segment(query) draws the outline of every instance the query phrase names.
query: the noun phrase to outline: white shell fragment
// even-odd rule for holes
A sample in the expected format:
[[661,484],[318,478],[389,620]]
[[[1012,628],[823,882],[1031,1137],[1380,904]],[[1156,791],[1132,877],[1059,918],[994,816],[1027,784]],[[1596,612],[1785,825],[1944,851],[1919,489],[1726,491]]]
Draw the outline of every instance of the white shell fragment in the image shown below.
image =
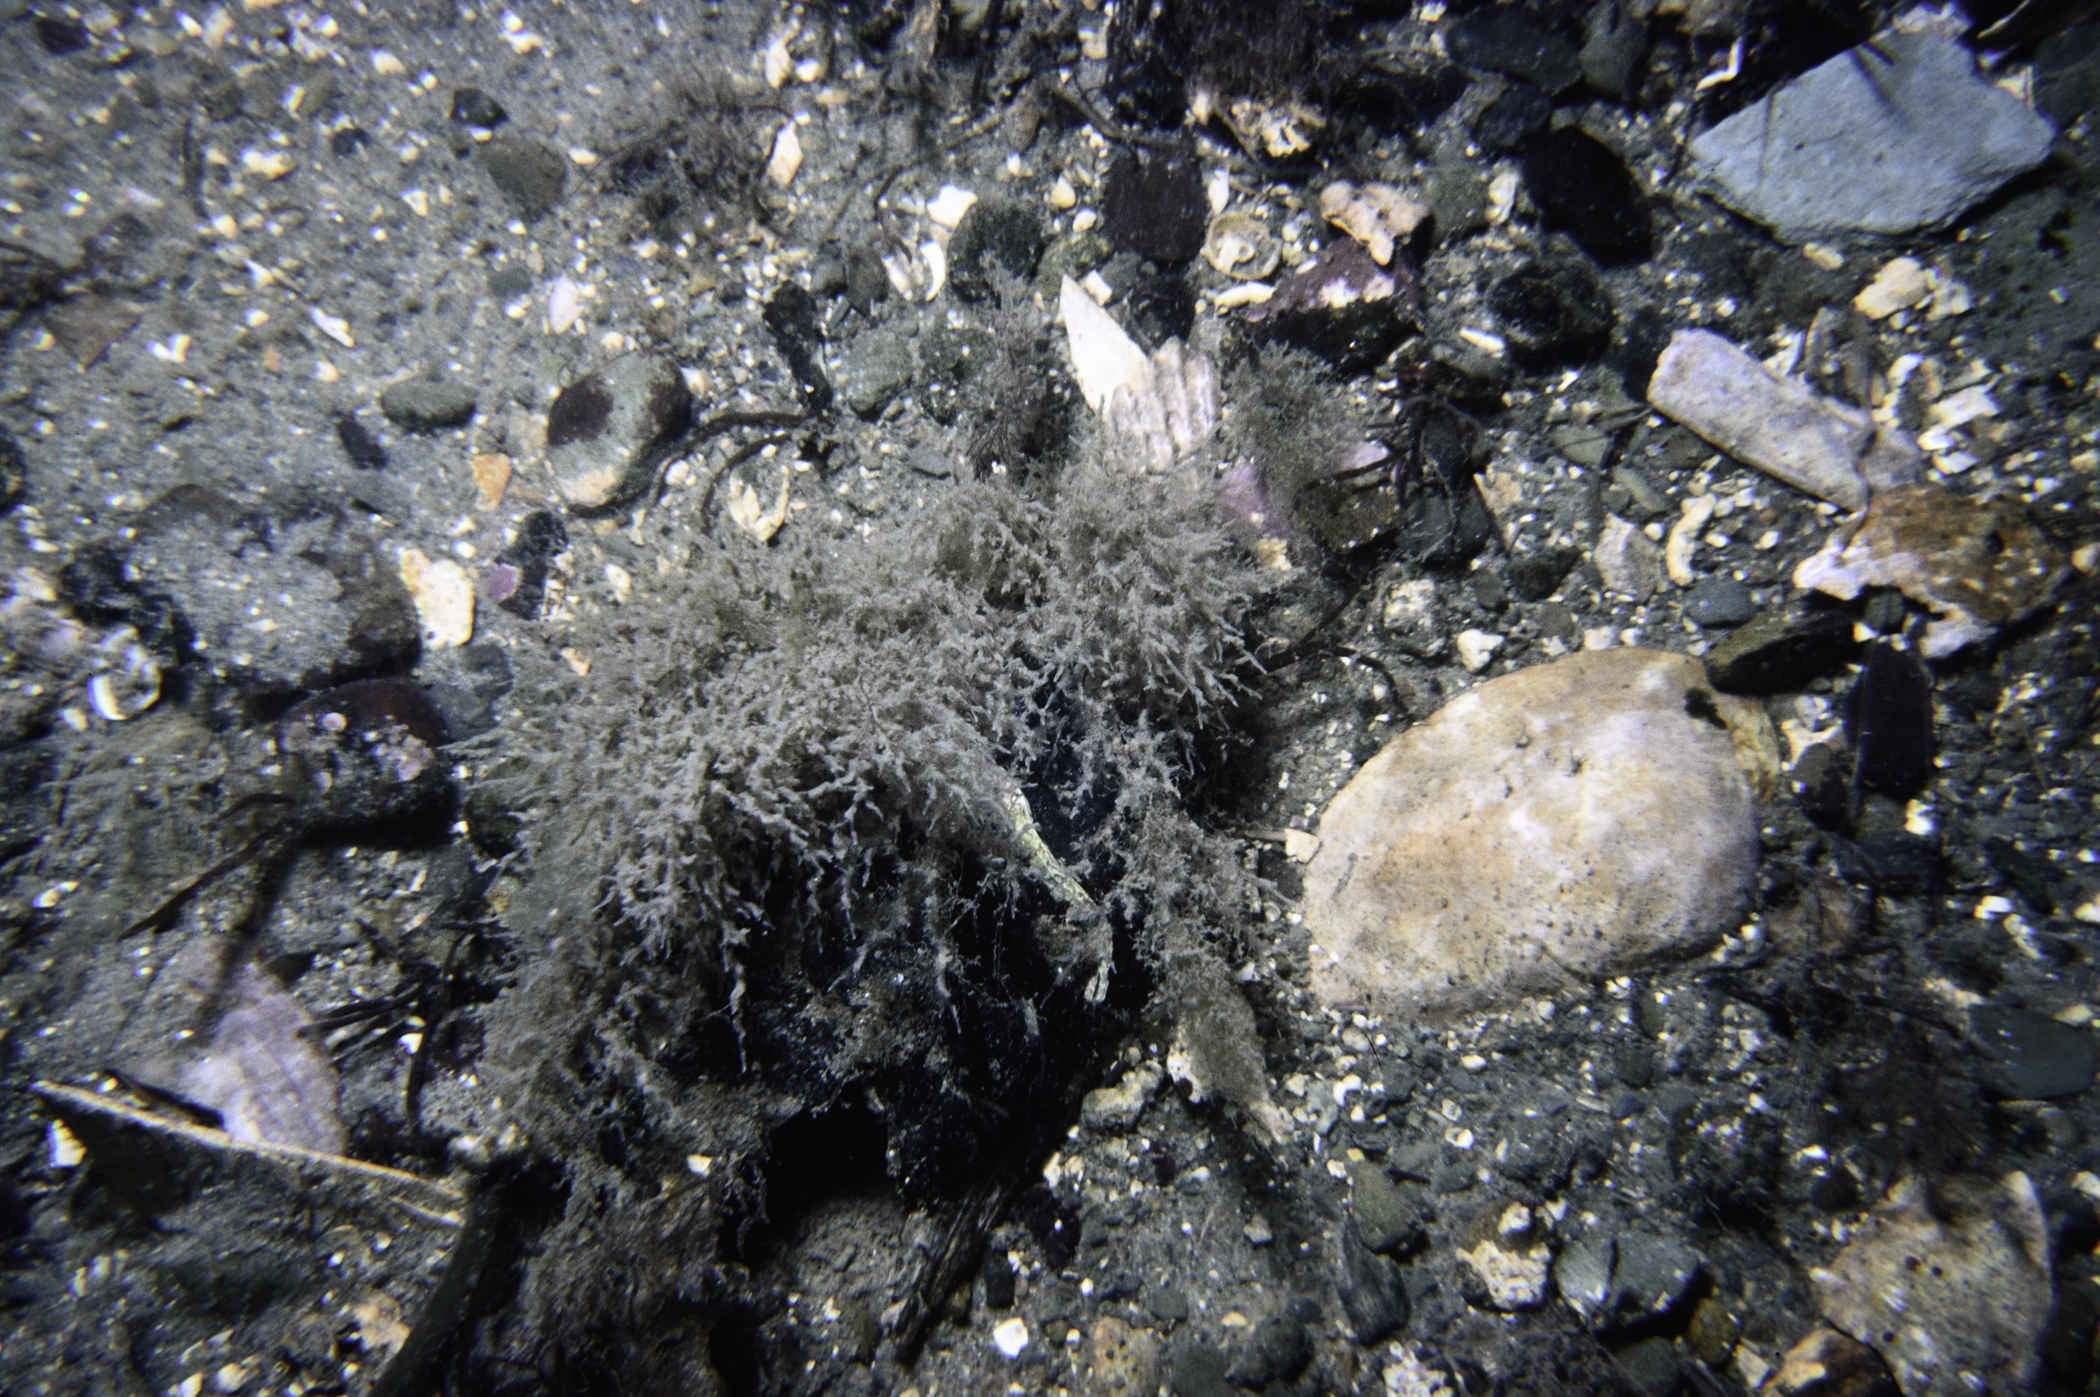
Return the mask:
[[242,151],[242,167],[248,173],[273,182],[291,173],[297,168],[298,161],[286,151],[263,151],[251,148]]
[[973,192],[951,184],[942,186],[937,195],[927,203],[927,217],[940,227],[952,230],[958,227],[963,217],[979,199]]
[[803,153],[794,122],[790,121],[783,125],[775,136],[766,170],[768,179],[777,186],[784,189],[792,183],[803,161]]
[[110,633],[97,648],[105,666],[89,680],[88,695],[91,706],[104,721],[117,722],[137,716],[157,702],[161,692],[161,670],[153,656],[138,640],[135,632],[128,625]]
[[1247,213],[1227,212],[1216,216],[1209,225],[1202,251],[1203,258],[1217,271],[1243,281],[1257,281],[1275,272],[1281,257],[1281,243],[1263,221]]
[[1000,1322],[993,1330],[993,1343],[1000,1353],[1009,1359],[1017,1359],[1029,1346],[1030,1336],[1026,1322],[1017,1316]]
[[779,493],[773,506],[768,509],[762,502],[757,490],[739,476],[732,479],[728,504],[729,515],[735,524],[761,543],[769,542],[784,524],[789,511],[792,469],[784,469]]
[[549,334],[567,333],[581,317],[583,299],[582,288],[566,275],[555,279],[548,287],[547,296],[546,327]]
[[1665,544],[1665,565],[1672,584],[1682,588],[1691,587],[1698,580],[1694,562],[1699,538],[1715,513],[1716,501],[1711,494],[1687,497],[1683,502],[1681,516],[1670,528]]
[[1797,380],[1779,377],[1735,344],[1708,330],[1678,330],[1658,362],[1647,391],[1650,405],[1735,457],[1815,497],[1854,511],[1866,507],[1870,479],[1877,488],[1916,478],[1918,455],[1915,445],[1894,430],[1878,431],[1868,412],[1822,396]]
[[1897,257],[1884,265],[1869,284],[1854,297],[1853,306],[1872,321],[1885,319],[1902,310],[1924,303],[1932,295],[1932,282],[1925,266],[1912,257]]
[[432,560],[416,548],[405,548],[399,556],[399,574],[412,597],[423,626],[425,646],[435,649],[462,646],[472,639],[474,625],[475,604],[473,584],[462,565],[450,559]]
[[1114,319],[1095,302],[1082,285],[1068,276],[1061,278],[1060,305],[1075,376],[1087,405],[1098,414],[1104,412],[1115,389],[1121,385],[1141,393],[1150,380],[1150,364],[1143,352]]
[[309,315],[316,327],[329,337],[346,348],[355,348],[355,340],[346,318],[329,314],[317,308],[312,308]]

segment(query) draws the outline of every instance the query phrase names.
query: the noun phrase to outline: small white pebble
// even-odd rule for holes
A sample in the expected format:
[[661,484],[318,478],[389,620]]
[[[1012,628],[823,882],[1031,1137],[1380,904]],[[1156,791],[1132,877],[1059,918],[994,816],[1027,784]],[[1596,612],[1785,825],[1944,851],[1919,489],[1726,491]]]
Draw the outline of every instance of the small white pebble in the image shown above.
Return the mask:
[[1014,1317],[1003,1321],[993,1329],[994,1346],[1008,1359],[1017,1359],[1029,1345],[1030,1337],[1026,1322],[1022,1318]]

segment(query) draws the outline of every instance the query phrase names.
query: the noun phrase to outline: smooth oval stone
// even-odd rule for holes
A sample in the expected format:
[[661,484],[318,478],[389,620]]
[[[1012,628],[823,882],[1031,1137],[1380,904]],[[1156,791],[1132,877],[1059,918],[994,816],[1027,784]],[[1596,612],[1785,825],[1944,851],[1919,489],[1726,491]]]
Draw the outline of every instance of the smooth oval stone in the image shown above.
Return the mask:
[[1769,721],[1755,704],[1716,693],[1698,661],[1668,652],[1632,648],[1583,653],[1497,678],[1456,698],[1373,757],[1327,808],[1305,879],[1304,919],[1312,944],[1314,989],[1327,1004],[1384,1012],[1457,1012],[1595,976],[1612,975],[1701,950],[1736,926],[1761,857],[1754,803],[1777,775],[1776,744]]

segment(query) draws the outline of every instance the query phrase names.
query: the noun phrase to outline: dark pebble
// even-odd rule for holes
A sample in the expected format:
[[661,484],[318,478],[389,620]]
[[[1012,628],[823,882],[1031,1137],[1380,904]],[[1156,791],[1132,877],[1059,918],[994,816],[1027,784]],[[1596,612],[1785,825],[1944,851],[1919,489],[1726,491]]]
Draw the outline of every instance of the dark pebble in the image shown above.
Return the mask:
[[1371,1251],[1359,1238],[1353,1225],[1345,1225],[1340,1243],[1342,1264],[1336,1285],[1350,1336],[1358,1343],[1367,1345],[1381,1342],[1406,1324],[1409,1314],[1409,1300],[1400,1268],[1392,1261]]
[[845,257],[834,244],[819,254],[811,269],[810,288],[813,294],[828,299],[842,295],[849,286]]
[[1478,1182],[1474,1168],[1464,1164],[1452,1164],[1438,1168],[1433,1177],[1431,1187],[1436,1194],[1446,1196],[1466,1192]]
[[48,53],[58,57],[83,51],[91,46],[92,38],[85,26],[76,20],[62,16],[47,14],[37,14],[34,21],[34,29],[39,43]]
[[503,609],[528,621],[539,618],[550,560],[568,546],[566,530],[559,517],[546,511],[535,511],[520,522],[515,540],[493,561],[487,590],[491,600]]
[[1767,613],[1744,625],[1714,647],[1705,662],[1716,687],[1732,694],[1765,694],[1798,689],[1849,661],[1858,651],[1852,618],[1843,612],[1810,610]]
[[1148,351],[1155,350],[1168,339],[1187,340],[1193,330],[1196,302],[1194,290],[1182,276],[1168,271],[1137,279],[1123,295],[1122,305],[1125,328]]
[[1615,1317],[1628,1324],[1640,1323],[1672,1311],[1683,1299],[1703,1269],[1699,1254],[1678,1241],[1637,1233],[1628,1233],[1618,1237],[1612,1308]]
[[888,298],[892,289],[878,249],[872,245],[856,244],[848,248],[845,255],[846,277],[846,294],[850,306],[864,317],[871,315],[874,307]]
[[217,122],[230,121],[242,114],[246,100],[240,83],[233,75],[217,69],[208,69],[199,78],[196,90],[196,97],[199,107],[208,119]]
[[1521,78],[1552,94],[1558,95],[1582,80],[1583,72],[1578,50],[1571,42],[1532,23],[1517,7],[1500,5],[1473,12],[1444,29],[1451,58],[1467,66]]
[[1897,799],[1907,799],[1920,793],[1932,778],[1936,752],[1931,675],[1915,654],[1878,641],[1869,649],[1861,671],[1848,695],[1845,716],[1846,735],[1858,759],[1861,784]]
[[1562,1298],[1585,1319],[1597,1319],[1609,1304],[1616,1253],[1615,1243],[1609,1235],[1595,1233],[1565,1248],[1555,1262],[1553,1270],[1554,1282]]
[[1185,1292],[1175,1287],[1161,1287],[1150,1290],[1146,1297],[1146,1308],[1157,1318],[1167,1321],[1178,1321],[1187,1319],[1190,1311],[1190,1303]]
[[10,510],[21,500],[26,491],[28,476],[26,457],[17,439],[4,426],[0,426],[0,514]]
[[1174,1397],[1234,1397],[1227,1381],[1228,1361],[1226,1354],[1213,1344],[1193,1339],[1174,1349],[1170,1363],[1169,1388]]
[[1022,1194],[1016,1205],[1016,1215],[1051,1264],[1061,1268],[1071,1261],[1077,1250],[1081,1229],[1079,1216],[1059,1200],[1046,1186],[1036,1185]]
[[179,663],[190,655],[195,637],[184,615],[169,596],[142,588],[129,574],[122,557],[108,547],[93,545],[83,548],[58,572],[57,589],[61,600],[84,619],[100,624],[122,623],[131,626],[145,646],[171,663]]
[[1351,1214],[1360,1239],[1371,1251],[1389,1254],[1415,1244],[1423,1234],[1422,1210],[1379,1164],[1365,1162],[1352,1168]]
[[1202,247],[1209,219],[1209,208],[1199,164],[1192,158],[1137,152],[1120,157],[1105,179],[1101,211],[1105,236],[1117,247],[1162,265],[1184,263],[1195,257]]
[[432,812],[449,788],[449,768],[438,751],[452,739],[441,712],[423,687],[406,679],[385,678],[352,682],[317,694],[286,711],[278,726],[281,750],[308,769],[308,788],[315,791],[312,818],[318,826],[339,829],[405,820]]
[[1282,280],[1271,300],[1248,315],[1259,337],[1307,351],[1327,361],[1345,376],[1375,369],[1410,332],[1418,291],[1411,258],[1397,247],[1388,266],[1380,267],[1363,244],[1347,237],[1330,244],[1324,254]]
[[[2051,1374],[2071,1391],[2087,1391],[2096,1371],[2096,1336],[2100,1336],[2100,1283],[2080,1278],[2065,1282],[2058,1291],[2057,1306],[2041,1345],[2043,1360]],[[2059,1250],[2058,1255],[2074,1254]]]
[[1888,895],[1906,895],[1932,891],[1939,883],[1941,857],[1938,845],[1931,839],[1896,830],[1871,835],[1848,847],[1841,844],[1836,849],[1840,870],[1849,878]]
[[1653,252],[1653,239],[1647,201],[1636,179],[1616,152],[1583,131],[1572,127],[1547,131],[1529,144],[1521,160],[1525,185],[1548,225],[1565,231],[1602,264],[1620,265],[1645,261]]
[[1289,1316],[1277,1316],[1257,1325],[1242,1346],[1227,1376],[1230,1382],[1246,1388],[1261,1390],[1273,1382],[1289,1382],[1306,1367],[1312,1356],[1312,1340],[1304,1324]]
[[1475,125],[1477,143],[1492,154],[1506,154],[1519,148],[1549,125],[1553,111],[1551,99],[1529,82],[1516,82],[1482,112]]
[[1610,1108],[1610,1113],[1613,1119],[1621,1121],[1628,1120],[1640,1114],[1645,1107],[1645,1100],[1639,1093],[1631,1091],[1623,1091],[1613,1098]]
[[494,269],[490,272],[487,283],[489,294],[499,300],[512,301],[528,294],[534,289],[535,281],[529,269],[520,265],[506,265]]
[[482,129],[493,129],[509,119],[505,109],[486,93],[476,87],[462,87],[454,91],[450,112],[451,119],[464,125]]
[[1584,43],[1580,51],[1580,62],[1589,85],[1603,95],[1622,100],[1631,94],[1634,76],[1647,49],[1647,16],[1630,5],[1611,4],[1592,6],[1586,23]]
[[138,214],[127,212],[116,214],[82,242],[83,266],[98,284],[124,286],[139,283],[149,270],[159,237]]
[[1614,491],[1607,489],[1607,500],[1629,520],[1644,523],[1674,515],[1676,511],[1668,495],[1661,490],[1647,474],[1636,467],[1621,465],[1612,470],[1612,485],[1625,496],[1623,505],[1613,498]]
[[1509,571],[1510,587],[1519,599],[1528,602],[1540,602],[1552,596],[1569,573],[1582,560],[1579,551],[1571,547],[1548,546],[1534,551],[1516,554],[1511,559]]
[[454,380],[436,380],[417,378],[393,384],[380,394],[379,405],[387,419],[408,432],[427,433],[462,427],[472,421],[477,401],[472,390]]
[[515,677],[506,651],[494,642],[477,641],[461,649],[456,680],[431,684],[429,693],[454,741],[463,741],[494,729],[498,719],[497,705],[511,690]]
[[1796,762],[1788,776],[1789,790],[1805,813],[1819,824],[1829,827],[1841,825],[1849,814],[1851,773],[1843,752],[1832,743],[1816,743],[1807,748]]
[[835,397],[834,389],[823,369],[819,353],[824,339],[820,321],[820,308],[813,294],[792,282],[786,282],[768,299],[763,314],[764,322],[794,374],[810,412],[821,413],[828,409]]
[[1032,207],[1007,199],[983,199],[971,206],[958,225],[948,247],[948,284],[958,298],[975,303],[993,295],[995,274],[1003,274],[1025,283],[1033,277],[1045,243],[1042,222]]
[[528,222],[540,217],[558,205],[566,189],[569,161],[557,150],[513,131],[499,134],[482,147],[482,159],[492,181],[505,195],[520,216]]
[[1908,615],[1907,603],[1901,593],[1893,589],[1879,589],[1870,593],[1862,611],[1862,618],[1866,625],[1885,636],[1901,632]]
[[1414,134],[1424,130],[1464,94],[1469,84],[1466,73],[1455,67],[1442,64],[1430,73],[1390,72],[1367,66],[1339,92],[1337,106],[1349,112],[1370,129],[1383,135]]
[[344,127],[336,131],[330,136],[329,145],[331,153],[338,158],[349,158],[361,154],[371,143],[366,133],[355,127]]
[[1682,604],[1685,617],[1704,629],[1731,628],[1747,623],[1756,613],[1756,605],[1749,586],[1731,577],[1708,576],[1700,578],[1690,590]]
[[1500,281],[1488,293],[1488,303],[1520,361],[1535,365],[1587,357],[1607,343],[1617,318],[1602,282],[1578,255],[1521,266]]
[[1674,1341],[1665,1336],[1654,1336],[1635,1343],[1614,1355],[1615,1364],[1626,1379],[1628,1390],[1637,1397],[1670,1397],[1678,1391],[1684,1362]]
[[1016,1294],[1015,1272],[1011,1262],[1004,1253],[993,1247],[987,1249],[980,1269],[984,1286],[986,1306],[996,1310],[1012,1309]]
[[1989,1062],[1983,1081],[1994,1094],[2010,1100],[2049,1100],[2079,1095],[2091,1086],[2100,1063],[2100,1050],[2090,1030],[2073,1027],[2029,1010],[1984,1005],[1971,1011],[1971,1029]]
[[366,470],[384,469],[389,463],[388,454],[378,439],[351,414],[345,413],[335,417],[336,434],[345,453],[356,468]]

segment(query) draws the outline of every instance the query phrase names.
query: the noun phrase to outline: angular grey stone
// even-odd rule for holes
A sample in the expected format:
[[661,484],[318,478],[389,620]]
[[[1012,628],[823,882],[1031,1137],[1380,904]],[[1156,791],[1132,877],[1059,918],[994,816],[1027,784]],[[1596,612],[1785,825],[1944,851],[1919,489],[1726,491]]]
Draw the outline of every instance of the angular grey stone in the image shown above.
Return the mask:
[[841,399],[851,410],[864,419],[874,420],[911,382],[915,368],[909,339],[894,329],[883,327],[863,332],[846,350],[836,372],[836,383]]
[[630,354],[616,360],[601,373],[587,375],[565,387],[549,408],[547,427],[547,461],[565,501],[581,509],[597,509],[620,504],[648,486],[667,442],[683,432],[691,417],[691,396],[675,364],[650,355]]
[[472,419],[476,406],[476,397],[472,390],[454,381],[417,378],[393,384],[382,392],[379,399],[381,410],[390,421],[405,430],[416,432],[431,432],[465,426]]
[[1351,1226],[1345,1226],[1340,1243],[1342,1266],[1336,1283],[1349,1334],[1358,1344],[1377,1344],[1406,1324],[1410,1311],[1409,1299],[1399,1267],[1393,1262],[1368,1250]]
[[1612,1302],[1613,1311],[1623,1322],[1637,1322],[1665,1313],[1680,1300],[1702,1267],[1700,1255],[1680,1242],[1639,1233],[1629,1233],[1618,1239]]
[[1360,1239],[1372,1252],[1389,1253],[1419,1237],[1422,1229],[1421,1211],[1381,1165],[1371,1161],[1364,1161],[1350,1166],[1352,1184],[1351,1211]]
[[1848,50],[1694,138],[1689,150],[1699,175],[1716,186],[1723,201],[1793,242],[1851,232],[1902,233],[1943,224],[2011,178],[2045,160],[2056,136],[2049,123],[2020,100],[1980,76],[1970,51],[1943,37],[1922,33],[1880,35],[1873,45]]
[[1572,1309],[1586,1319],[1594,1319],[1603,1313],[1611,1298],[1616,1246],[1610,1235],[1592,1235],[1565,1249],[1556,1260],[1553,1274],[1556,1288]]

